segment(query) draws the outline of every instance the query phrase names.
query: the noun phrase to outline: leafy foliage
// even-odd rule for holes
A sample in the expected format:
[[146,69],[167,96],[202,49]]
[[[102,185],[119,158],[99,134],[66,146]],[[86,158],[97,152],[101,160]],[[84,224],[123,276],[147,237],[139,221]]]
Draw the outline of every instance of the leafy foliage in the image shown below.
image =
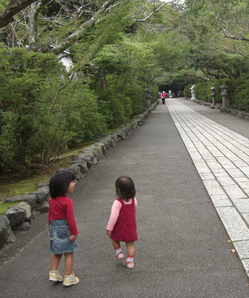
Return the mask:
[[186,86],[185,87],[183,93],[186,98],[190,98],[191,96],[191,90],[190,89],[192,85],[190,84]]
[[203,83],[197,83],[194,88],[195,96],[197,99],[202,100],[205,102],[211,102],[211,92],[210,87],[211,89],[212,83],[210,82],[205,82]]
[[0,87],[0,100],[3,104],[2,113],[3,134],[0,139],[0,169],[7,171],[19,166],[27,161],[44,161],[48,162],[52,156],[57,155],[66,150],[70,144],[76,144],[101,133],[106,129],[106,123],[103,117],[98,111],[95,95],[84,83],[74,80],[69,87],[61,91],[55,104],[51,110],[51,106],[59,86],[68,78],[64,68],[53,54],[45,54],[28,52],[24,49],[7,49],[3,47],[0,52],[1,61],[0,68],[5,70],[0,73],[0,78],[3,83]]
[[230,94],[231,103],[235,109],[243,110],[244,111],[249,112],[249,76],[244,76],[246,77],[239,78],[233,85],[231,89]]

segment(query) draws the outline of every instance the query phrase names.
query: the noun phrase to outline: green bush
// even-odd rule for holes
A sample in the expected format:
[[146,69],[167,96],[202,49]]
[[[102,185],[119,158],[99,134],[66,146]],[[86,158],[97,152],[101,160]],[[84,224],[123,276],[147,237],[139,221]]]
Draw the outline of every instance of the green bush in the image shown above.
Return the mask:
[[136,80],[132,81],[128,81],[127,77],[124,75],[117,76],[113,74],[112,75],[108,75],[106,79],[108,83],[107,90],[103,91],[100,82],[95,82],[92,86],[98,96],[97,102],[98,104],[98,111],[103,115],[106,120],[107,124],[110,129],[114,128],[130,120],[132,116],[137,115],[145,111],[146,105],[146,93],[145,86],[144,82]]
[[195,96],[196,98],[205,102],[212,102],[211,93],[211,89],[209,88],[213,85],[212,84],[211,82],[204,82],[202,83],[197,83],[194,88]]
[[192,84],[188,84],[190,85],[185,86],[183,93],[186,98],[191,98],[191,92],[190,87],[191,89]]
[[[32,141],[37,133],[42,131],[46,133],[50,124],[47,118],[48,108],[50,104],[49,99],[44,96],[52,83],[60,80],[60,75],[64,74],[64,69],[62,65],[58,63],[58,59],[55,55],[29,52],[25,49],[19,48],[8,49],[3,46],[0,50],[0,102],[3,104],[2,109],[2,117],[3,133],[1,137],[0,148],[0,170],[10,170],[14,167],[17,167],[26,162],[27,158],[31,159],[38,152],[33,152],[36,145],[32,144]],[[43,139],[38,142],[40,144]]]
[[[88,85],[78,78],[73,80],[67,85],[67,75],[62,64],[58,63],[58,59],[55,55],[29,52],[25,49],[7,49],[3,47],[0,52],[0,101],[3,105],[1,109],[2,111],[2,119],[3,133],[0,138],[0,171],[4,172],[13,170],[17,170],[20,166],[30,162],[48,162],[51,158],[67,150],[69,146],[84,142],[86,139],[98,136],[107,129],[106,121],[103,115],[98,112],[98,107],[95,93],[89,89]],[[59,93],[57,92],[61,86],[67,86],[61,89]]]
[[158,95],[159,89],[158,91],[158,86],[149,86],[152,91],[151,95],[152,99],[151,97],[151,103],[155,103],[158,99]]
[[242,77],[236,80],[232,86],[230,88],[229,97],[233,108],[249,112],[249,74],[248,76]]
[[146,85],[151,91],[151,102],[157,99],[157,86],[151,86],[146,82],[133,79],[132,73],[111,71],[111,69],[102,75],[106,75],[107,90],[103,91],[100,83],[105,77],[95,75],[95,67],[93,73],[94,82],[90,84],[90,78],[85,75],[84,70],[80,70],[70,81],[65,68],[54,54],[46,53],[39,53],[28,51],[24,48],[7,48],[3,45],[0,49],[0,101],[3,105],[1,108],[3,133],[0,137],[0,172],[16,170],[30,163],[49,163],[52,157],[58,156],[70,147],[101,136],[106,130],[118,127],[128,121],[134,116],[144,112],[146,105]]
[[144,87],[144,83],[139,81],[133,81],[133,82],[126,84],[124,89],[123,94],[124,96],[128,96],[131,100],[132,111],[132,115],[137,115],[143,112],[144,112],[146,105],[146,92]]
[[[123,101],[122,95],[118,94],[117,93],[110,89],[107,90],[102,92],[102,94],[98,99],[98,110],[104,117],[108,126],[109,129],[114,128],[122,124],[128,120],[130,120],[129,119],[126,115],[131,110],[129,104],[131,104],[129,99],[127,98]],[[125,102],[126,102],[129,101],[128,105],[129,106],[125,108]]]

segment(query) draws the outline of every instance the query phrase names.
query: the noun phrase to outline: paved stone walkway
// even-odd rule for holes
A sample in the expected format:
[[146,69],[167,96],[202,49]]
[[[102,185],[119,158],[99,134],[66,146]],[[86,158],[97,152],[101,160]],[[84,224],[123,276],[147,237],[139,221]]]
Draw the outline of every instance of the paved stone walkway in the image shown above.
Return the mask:
[[172,118],[200,176],[213,203],[242,262],[249,277],[249,139],[248,139],[201,115],[175,99],[167,99],[166,102]]

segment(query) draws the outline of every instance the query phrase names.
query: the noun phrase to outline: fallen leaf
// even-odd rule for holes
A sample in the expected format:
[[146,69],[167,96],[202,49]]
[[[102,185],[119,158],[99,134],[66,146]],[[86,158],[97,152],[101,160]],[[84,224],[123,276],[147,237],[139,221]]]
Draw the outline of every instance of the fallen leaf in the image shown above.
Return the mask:
[[230,238],[228,241],[230,244],[232,242]]
[[234,249],[232,249],[231,252],[234,253],[237,251]]

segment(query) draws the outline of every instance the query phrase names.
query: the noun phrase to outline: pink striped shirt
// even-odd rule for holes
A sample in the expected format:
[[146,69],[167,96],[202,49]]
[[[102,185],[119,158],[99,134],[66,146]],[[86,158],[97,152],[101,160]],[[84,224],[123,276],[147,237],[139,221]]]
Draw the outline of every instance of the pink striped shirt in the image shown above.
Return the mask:
[[[112,231],[119,216],[119,215],[122,205],[118,200],[115,200],[113,204],[111,209],[111,213],[108,224],[107,225],[106,230]],[[132,203],[132,198],[128,200],[130,201],[122,201],[127,205]],[[134,198],[135,200],[135,211],[137,211],[137,202],[136,198]]]

